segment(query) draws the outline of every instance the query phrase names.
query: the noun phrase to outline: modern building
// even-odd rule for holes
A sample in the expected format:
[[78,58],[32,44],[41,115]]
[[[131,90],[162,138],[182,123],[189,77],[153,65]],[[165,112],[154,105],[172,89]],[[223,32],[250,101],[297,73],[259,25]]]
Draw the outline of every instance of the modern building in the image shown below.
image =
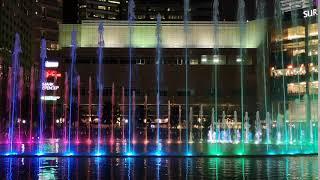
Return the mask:
[[281,8],[281,9],[283,12],[287,12],[295,10],[307,8],[313,6],[313,2],[315,2],[315,0],[280,0]]
[[80,0],[79,3],[79,15],[81,20],[88,20],[99,19],[116,20],[120,19],[121,15],[121,3],[126,2],[122,0]]
[[33,17],[32,22],[33,42],[33,54],[34,62],[38,64],[39,63],[40,45],[41,38],[45,38],[47,42],[47,51],[59,51],[59,45],[58,41],[59,37],[59,26],[62,22],[62,0],[34,0],[33,5]]
[[[246,111],[256,112],[259,91],[257,87],[262,86],[262,76],[256,74],[257,63],[257,50],[266,34],[265,21],[252,21],[245,23],[244,28],[236,22],[219,22],[218,40],[213,37],[213,23],[204,21],[198,22],[194,21],[190,22],[190,33],[185,35],[183,21],[166,21],[162,23],[161,43],[160,88],[160,96],[162,108],[166,109],[166,105],[169,100],[172,104],[184,106],[187,93],[188,95],[190,106],[194,107],[194,114],[198,113],[201,103],[206,109],[206,113],[210,112],[216,98],[218,103],[219,112],[225,111],[230,114],[234,111],[240,111],[240,103],[243,96]],[[137,105],[143,105],[145,96],[147,96],[149,105],[155,107],[157,90],[156,37],[156,21],[136,21],[132,36],[133,60],[132,89],[135,93],[135,100]],[[115,87],[116,102],[119,106],[123,88],[127,99],[128,94],[129,64],[129,30],[127,21],[104,21],[104,34],[105,46],[103,50],[104,57],[102,66],[104,74],[104,83],[103,99],[106,105],[110,101],[113,83]],[[77,30],[77,51],[76,70],[79,74],[81,79],[81,103],[88,106],[89,77],[91,76],[93,84],[93,102],[95,102],[98,94],[96,90],[96,70],[98,66],[97,54],[98,42],[98,26],[100,21],[82,21],[82,24],[75,25],[61,24],[60,29],[60,37],[59,42],[62,53],[61,57],[66,68],[60,70],[63,75],[70,65],[70,52],[71,34],[72,30]],[[186,90],[186,75],[185,47],[189,47],[187,62],[189,68],[188,73],[188,90]],[[213,48],[219,48],[219,55],[213,55]],[[241,64],[243,64],[243,82],[240,78]],[[246,52],[242,59],[240,55],[240,49]],[[245,29],[245,33],[240,34],[241,27]],[[214,73],[218,82],[214,83]],[[240,89],[244,89],[242,97]],[[85,111],[89,108],[85,107]]]
[[[275,111],[281,111],[284,116],[286,112],[290,116],[286,118],[293,122],[300,122],[306,119],[314,122],[317,118],[318,104],[317,106],[318,92],[318,33],[317,16],[304,16],[306,11],[312,11],[312,7],[308,7],[303,11],[293,10],[282,19],[273,19],[275,23],[271,27],[270,31],[271,43],[270,70],[271,74],[271,83],[270,85],[272,97],[272,106]],[[279,24],[284,24],[280,29]]]
[[15,34],[19,33],[21,41],[22,54],[21,55],[21,65],[24,67],[29,68],[31,64],[32,58],[32,44],[31,21],[32,13],[31,9],[32,5],[31,1],[23,0],[0,0],[0,63],[0,113],[1,111],[0,118],[4,117],[4,112],[7,112],[2,108],[7,107],[4,104],[6,100],[6,91],[8,68],[11,64],[11,57],[13,50],[14,46]]
[[22,46],[23,51],[22,55],[22,59],[26,62],[30,61],[31,57],[31,19],[32,15],[31,6],[31,1],[13,0],[0,0],[0,24],[1,22],[0,31],[1,34],[0,39],[0,57],[4,59],[4,60],[8,62],[13,48],[15,33],[19,33],[20,35]]

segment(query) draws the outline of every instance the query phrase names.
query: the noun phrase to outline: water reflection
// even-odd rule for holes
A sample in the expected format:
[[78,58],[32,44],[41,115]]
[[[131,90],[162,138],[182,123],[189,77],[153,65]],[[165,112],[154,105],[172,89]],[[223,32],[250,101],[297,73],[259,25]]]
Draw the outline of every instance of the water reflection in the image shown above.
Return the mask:
[[318,175],[318,171],[317,156],[301,156],[299,157],[283,157],[261,158],[105,158],[101,157],[91,158],[57,158],[53,157],[49,158],[4,158],[0,159],[0,176],[10,180],[13,179],[84,179],[135,179],[143,180],[152,179],[230,179],[317,179]]

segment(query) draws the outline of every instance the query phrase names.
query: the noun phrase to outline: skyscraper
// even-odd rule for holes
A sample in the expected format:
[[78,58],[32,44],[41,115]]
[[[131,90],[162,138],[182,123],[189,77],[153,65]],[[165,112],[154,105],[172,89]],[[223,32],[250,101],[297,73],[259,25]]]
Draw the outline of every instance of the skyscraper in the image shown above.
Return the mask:
[[59,48],[58,44],[59,34],[59,26],[62,22],[62,0],[34,0],[33,11],[32,29],[33,31],[33,46],[34,48],[33,53],[36,63],[39,57],[39,52],[40,42],[41,38],[45,38],[47,42],[47,50],[50,51],[57,51]]

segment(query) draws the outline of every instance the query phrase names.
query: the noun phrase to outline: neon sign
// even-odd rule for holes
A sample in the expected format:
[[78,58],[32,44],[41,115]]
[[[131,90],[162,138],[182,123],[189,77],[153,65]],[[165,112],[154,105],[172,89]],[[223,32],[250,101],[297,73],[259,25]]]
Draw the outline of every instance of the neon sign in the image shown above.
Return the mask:
[[46,78],[53,77],[58,78],[62,77],[61,73],[57,72],[59,71],[53,70],[47,70],[46,73]]
[[55,86],[54,83],[46,82],[44,83],[42,83],[42,90],[55,91],[59,89],[59,86]]

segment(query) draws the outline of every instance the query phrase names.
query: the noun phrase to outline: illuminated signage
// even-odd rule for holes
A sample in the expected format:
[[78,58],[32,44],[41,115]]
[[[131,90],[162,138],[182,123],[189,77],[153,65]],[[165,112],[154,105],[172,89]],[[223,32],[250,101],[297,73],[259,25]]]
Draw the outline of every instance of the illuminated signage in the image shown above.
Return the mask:
[[59,78],[62,76],[61,73],[57,72],[59,71],[53,70],[47,70],[46,73],[46,78],[52,77]]
[[318,9],[310,9],[312,10],[307,10],[303,11],[304,18],[306,18],[316,16],[318,15],[317,10]]
[[45,61],[45,67],[48,68],[55,68],[59,67],[59,62],[55,61]]
[[42,83],[42,90],[55,91],[59,89],[59,86],[55,86],[54,83],[46,82],[44,83]]
[[60,96],[41,96],[41,100],[46,101],[56,101],[60,99]]
[[[303,11],[303,14],[304,18],[313,17],[318,15],[318,13],[317,9],[310,9],[312,10],[307,10]],[[317,0],[313,0],[313,5],[316,7],[318,7],[319,1]]]

